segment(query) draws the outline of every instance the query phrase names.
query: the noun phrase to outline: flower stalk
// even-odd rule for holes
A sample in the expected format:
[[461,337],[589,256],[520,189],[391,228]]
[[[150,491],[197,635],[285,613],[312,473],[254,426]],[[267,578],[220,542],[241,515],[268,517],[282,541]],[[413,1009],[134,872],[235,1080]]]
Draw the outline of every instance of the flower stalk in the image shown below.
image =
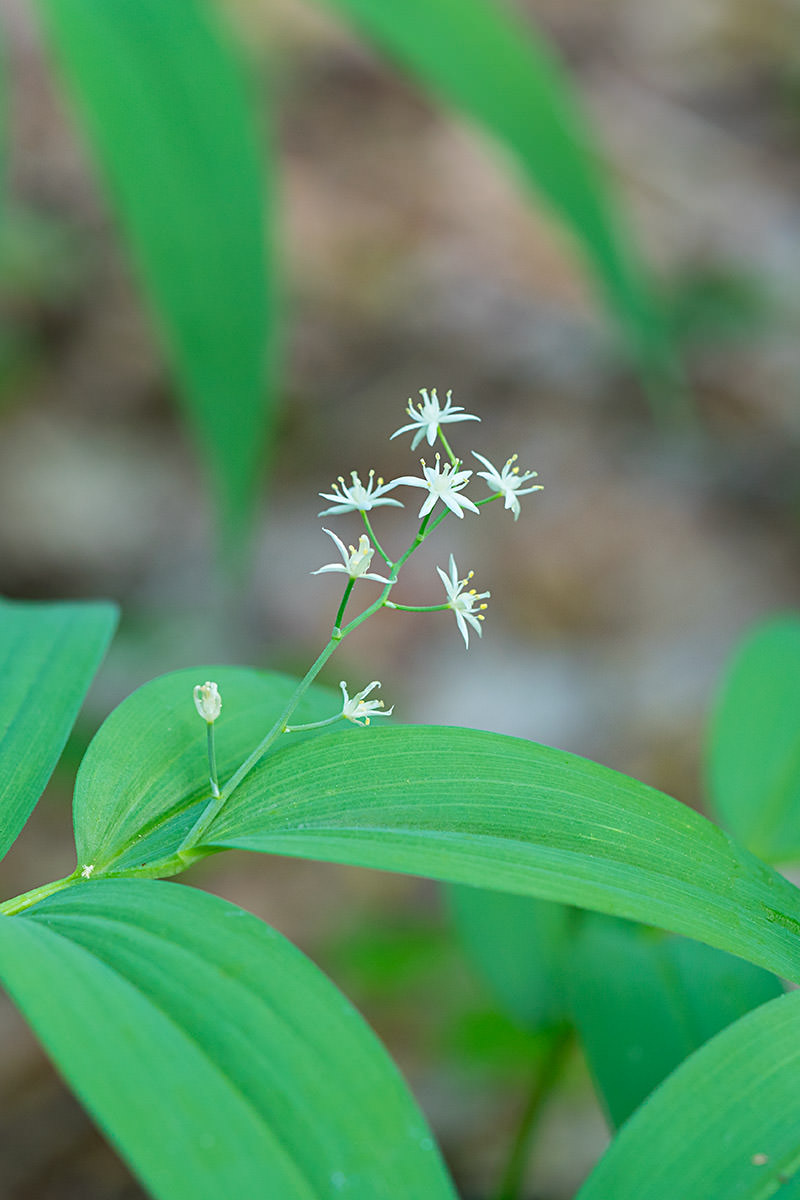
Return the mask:
[[[323,516],[359,512],[366,531],[355,546],[347,547],[333,530],[324,529],[339,551],[341,562],[326,564],[311,574],[340,573],[348,577],[333,623],[330,639],[302,678],[275,723],[222,787],[218,783],[214,739],[214,723],[222,705],[215,684],[207,683],[195,689],[195,704],[207,723],[211,799],[179,848],[178,857],[187,864],[197,858],[203,839],[227,800],[284,733],[303,732],[334,725],[343,720],[366,726],[374,716],[390,716],[393,709],[384,710],[382,701],[366,698],[381,683],[373,681],[350,698],[345,682],[340,683],[343,696],[342,710],[324,720],[290,725],[290,717],[341,641],[382,608],[405,612],[453,612],[467,649],[470,629],[481,636],[488,591],[481,593],[467,587],[473,572],[461,579],[451,553],[448,573],[436,567],[448,597],[444,603],[424,605],[401,604],[388,599],[404,564],[451,513],[462,520],[467,512],[478,514],[482,506],[502,498],[517,520],[520,496],[540,489],[539,485],[524,487],[537,473],[519,473],[514,454],[499,472],[487,458],[473,452],[486,469],[478,472],[492,490],[492,495],[474,501],[464,493],[475,472],[465,469],[442,430],[442,424],[480,420],[452,403],[451,391],[441,406],[435,390],[420,390],[421,402],[407,404],[409,422],[390,436],[411,432],[413,451],[424,438],[431,447],[439,440],[448,460],[443,466],[438,452],[431,468],[422,461],[422,476],[405,476],[386,482],[371,469],[365,485],[356,471],[351,471],[349,484],[342,475],[328,493],[318,493],[332,505],[318,515]],[[379,506],[403,507],[402,502],[387,494],[402,486],[420,488],[427,492],[419,511],[420,523],[412,542],[395,562],[389,557],[374,531],[369,513]],[[345,613],[355,585],[360,579],[383,584],[378,597],[344,625]],[[388,575],[380,575],[369,570],[375,550],[386,564]],[[433,512],[441,500],[442,512]]]

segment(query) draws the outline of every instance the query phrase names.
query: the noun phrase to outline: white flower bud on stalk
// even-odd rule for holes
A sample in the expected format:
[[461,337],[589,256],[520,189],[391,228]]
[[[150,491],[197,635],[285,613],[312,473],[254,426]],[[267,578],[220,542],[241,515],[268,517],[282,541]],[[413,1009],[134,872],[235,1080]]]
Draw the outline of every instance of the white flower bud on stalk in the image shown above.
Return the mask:
[[202,685],[195,686],[193,693],[196,709],[201,718],[211,725],[220,715],[222,703],[216,682],[207,681]]

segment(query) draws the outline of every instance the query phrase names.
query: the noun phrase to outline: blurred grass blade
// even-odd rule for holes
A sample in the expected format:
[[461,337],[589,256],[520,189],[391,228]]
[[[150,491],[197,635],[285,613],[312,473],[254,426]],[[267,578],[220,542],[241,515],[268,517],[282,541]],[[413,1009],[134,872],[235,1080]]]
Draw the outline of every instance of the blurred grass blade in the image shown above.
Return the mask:
[[789,615],[757,625],[738,649],[722,683],[710,729],[707,753],[707,775],[711,801],[721,822],[751,850],[769,861],[786,861],[800,858],[800,617]]
[[93,882],[49,898],[21,916],[0,918],[0,978],[79,1097],[157,1200],[257,1200],[316,1200],[342,1194],[357,1200],[456,1200],[428,1126],[383,1047],[341,993],[293,946],[250,914],[216,897],[179,885],[126,880]]
[[0,599],[0,663],[2,670],[0,693],[0,859],[8,851],[26,822],[57,763],[85,695],[114,632],[118,615],[111,604],[19,603]]
[[534,1031],[563,1022],[569,1014],[566,981],[577,912],[567,906],[524,896],[454,885],[444,889],[448,906],[461,941],[469,957],[507,1014],[523,1027]]
[[704,944],[592,914],[581,925],[566,976],[572,995],[572,1013],[594,1078],[613,1124],[619,1126],[680,1063],[722,1029],[756,1007],[782,994],[783,989],[776,976]]
[[607,304],[617,317],[646,380],[652,398],[666,407],[680,397],[665,319],[645,277],[619,213],[615,210],[573,87],[552,52],[528,22],[524,25],[499,5],[480,0],[404,0],[399,4],[382,0],[327,0],[328,5],[346,16],[437,95],[473,119],[514,153],[528,182],[534,186],[576,238],[600,285]]
[[760,1200],[775,1195],[797,1197],[796,1180],[788,1183],[800,1163],[800,1090],[796,1084],[800,1070],[800,992],[795,991],[757,1009],[726,1029],[684,1063],[638,1111],[624,1127],[580,1191],[576,1200],[737,1200]]
[[257,474],[264,449],[268,414],[266,396],[267,344],[274,336],[269,257],[265,237],[264,169],[255,117],[240,63],[208,0],[37,0],[48,36],[77,102],[90,143],[108,187],[110,201],[130,249],[189,418],[201,446],[220,510],[222,530],[229,538],[241,538],[253,514]]
[[403,726],[327,734],[269,755],[234,792],[207,834],[207,844],[349,863],[534,896],[623,916],[700,939],[800,983],[800,891],[691,809],[638,782],[576,756],[522,740],[474,730]]

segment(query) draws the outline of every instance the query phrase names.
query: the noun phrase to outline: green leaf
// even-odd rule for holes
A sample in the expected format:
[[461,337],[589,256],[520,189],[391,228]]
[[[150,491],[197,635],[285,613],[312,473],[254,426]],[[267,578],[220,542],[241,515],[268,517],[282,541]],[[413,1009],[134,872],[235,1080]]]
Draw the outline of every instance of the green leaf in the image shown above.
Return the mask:
[[433,92],[477,122],[515,154],[528,183],[533,185],[575,236],[651,383],[673,371],[664,320],[610,197],[575,91],[555,55],[529,22],[523,24],[500,6],[480,0],[404,0],[401,4],[379,0],[328,0],[329,5],[349,18]]
[[694,811],[640,783],[571,754],[496,734],[461,729],[399,727],[355,731],[352,737],[332,733],[270,755],[235,791],[207,834],[207,844],[343,862],[530,895],[611,913],[680,932],[739,955],[783,976],[800,981],[800,891]]
[[[93,864],[96,873],[142,868],[172,856],[210,798],[205,723],[198,716],[192,696],[194,685],[211,678],[218,684],[224,704],[214,729],[220,781],[231,775],[272,726],[297,685],[291,677],[242,668],[204,666],[170,673],[145,684],[126,699],[108,717],[89,746],[78,773],[73,810],[78,864]],[[341,701],[323,688],[311,688],[294,714],[297,724],[327,718],[339,709]],[[315,735],[291,734],[297,743]]]
[[782,994],[781,984],[774,975],[698,942],[669,936],[626,922],[593,915],[581,924],[567,977],[571,986],[573,1016],[592,1072],[613,1124],[620,1125],[670,1072],[711,1037],[754,1008]]
[[265,441],[267,344],[274,335],[269,256],[265,238],[265,183],[259,133],[240,60],[210,3],[193,0],[37,0],[46,31],[76,102],[117,218],[130,249],[170,365],[208,465],[221,510],[223,533],[240,533],[252,514],[256,481]]
[[740,646],[725,676],[711,724],[707,756],[708,783],[713,806],[722,823],[751,850],[771,862],[800,858],[800,617],[788,615],[757,626]]
[[796,1086],[800,1067],[800,991],[766,1004],[727,1029],[687,1060],[626,1124],[578,1194],[577,1200],[720,1200],[762,1200],[776,1193],[782,1197],[797,1194],[792,1184],[785,1192],[781,1186],[784,1178],[791,1177],[800,1162],[800,1089]]
[[0,859],[5,855],[25,824],[56,765],[86,693],[113,634],[118,616],[112,604],[18,603],[0,598],[0,667],[2,678],[0,693]]
[[776,976],[708,946],[608,916],[583,914],[572,908],[526,897],[451,886],[447,891],[456,924],[469,955],[489,983],[506,1013],[528,1029],[570,1020],[579,1032],[591,1071],[612,1122],[619,1126],[671,1071],[712,1036],[755,1007],[783,993]]
[[535,1031],[564,1020],[568,1012],[565,983],[565,960],[569,955],[576,915],[574,910],[563,905],[511,894],[452,885],[446,889],[447,903],[464,948],[506,1013],[525,1028]]
[[50,898],[20,916],[0,919],[0,977],[74,1090],[145,1184],[161,1200],[217,1200],[221,1198],[307,1200],[344,1194],[366,1200],[401,1196],[422,1200],[453,1200],[454,1194],[425,1121],[379,1042],[339,991],[287,941],[248,913],[214,896],[172,884],[124,880],[92,882]]

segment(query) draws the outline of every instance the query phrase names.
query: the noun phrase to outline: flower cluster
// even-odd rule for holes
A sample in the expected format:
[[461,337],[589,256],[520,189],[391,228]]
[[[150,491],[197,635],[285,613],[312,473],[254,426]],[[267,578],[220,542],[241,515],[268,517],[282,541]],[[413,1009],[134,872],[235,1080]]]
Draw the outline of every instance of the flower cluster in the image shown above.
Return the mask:
[[[355,469],[332,485],[330,492],[318,494],[330,505],[319,516],[337,516],[358,512],[365,527],[356,544],[346,545],[334,530],[322,527],[339,552],[340,561],[325,564],[311,573],[344,575],[344,587],[329,641],[299,684],[284,710],[256,748],[222,788],[218,782],[215,746],[215,725],[223,706],[217,683],[209,681],[194,687],[194,702],[199,715],[207,725],[208,771],[211,799],[182,846],[186,850],[199,842],[230,793],[282,734],[314,730],[343,721],[366,727],[374,717],[390,717],[394,708],[385,709],[382,700],[368,698],[381,684],[375,679],[351,697],[345,680],[340,683],[342,701],[340,709],[327,719],[292,726],[288,723],[308,687],[343,639],[381,609],[408,612],[452,612],[467,649],[471,631],[480,635],[490,591],[479,592],[471,586],[472,570],[462,577],[451,553],[447,570],[435,567],[446,592],[444,602],[421,605],[402,604],[391,599],[402,566],[450,514],[463,521],[465,514],[479,514],[483,506],[501,499],[516,521],[521,513],[520,497],[541,490],[535,470],[520,472],[513,453],[498,470],[484,454],[470,452],[484,469],[473,471],[452,450],[442,427],[481,420],[453,403],[451,391],[442,406],[435,390],[421,389],[419,402],[409,401],[406,411],[409,421],[391,434],[390,440],[410,432],[412,452],[424,439],[430,448],[440,443],[431,466],[422,458],[420,475],[403,475],[387,482],[370,469],[365,484]],[[419,524],[408,547],[395,560],[389,556],[372,530],[370,513],[381,506],[404,508],[403,502],[391,493],[403,487],[421,490],[424,494],[417,516]],[[345,624],[345,615],[355,585],[364,581],[380,585],[380,595]],[[488,485],[488,495],[474,499],[465,493],[475,475]],[[383,573],[371,569],[376,553],[385,565]],[[83,876],[89,878],[94,866],[84,865]]]
[[[481,593],[466,586],[473,576],[471,571],[462,579],[451,554],[448,572],[436,567],[446,589],[446,602],[438,605],[402,605],[390,600],[389,594],[406,559],[450,512],[460,519],[467,513],[479,514],[483,505],[501,498],[516,522],[521,512],[520,497],[541,490],[535,471],[520,471],[515,453],[498,470],[486,456],[472,450],[472,455],[486,469],[477,471],[467,469],[451,448],[441,426],[481,419],[453,403],[450,390],[442,406],[434,389],[420,389],[420,402],[409,401],[406,411],[410,420],[390,435],[390,440],[408,432],[412,434],[411,447],[414,451],[424,438],[431,447],[440,440],[446,459],[437,451],[432,465],[421,459],[422,475],[404,475],[387,482],[370,469],[366,486],[356,471],[351,471],[349,485],[342,475],[329,493],[319,495],[333,504],[319,516],[360,512],[367,532],[360,536],[358,547],[347,547],[333,531],[325,529],[339,550],[342,562],[326,564],[313,573],[339,572],[348,576],[348,586],[334,627],[337,632],[354,582],[362,579],[384,584],[384,595],[361,616],[370,615],[379,607],[426,612],[449,609],[454,613],[458,628],[468,648],[470,628],[480,635],[488,591]],[[381,505],[403,506],[402,502],[389,494],[402,487],[419,488],[425,493],[417,517],[422,523],[410,548],[394,563],[376,540],[367,513]],[[477,501],[464,494],[474,474],[486,482],[490,494]],[[369,571],[376,549],[387,565],[388,576]],[[348,626],[348,632],[363,618],[358,618]]]

